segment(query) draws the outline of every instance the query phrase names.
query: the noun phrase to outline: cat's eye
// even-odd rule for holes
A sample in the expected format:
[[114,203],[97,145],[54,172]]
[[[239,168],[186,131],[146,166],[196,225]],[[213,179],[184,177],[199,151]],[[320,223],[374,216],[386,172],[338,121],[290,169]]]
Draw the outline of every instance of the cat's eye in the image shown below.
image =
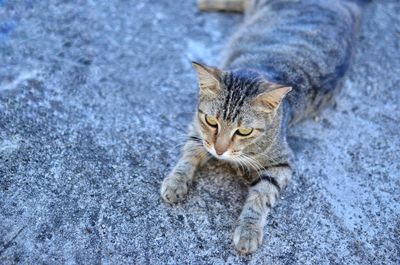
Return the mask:
[[253,132],[253,128],[248,128],[240,127],[242,128],[238,128],[236,132],[238,135],[243,136],[248,136]]
[[205,120],[208,125],[215,128],[218,127],[218,123],[215,117],[207,115],[205,115]]

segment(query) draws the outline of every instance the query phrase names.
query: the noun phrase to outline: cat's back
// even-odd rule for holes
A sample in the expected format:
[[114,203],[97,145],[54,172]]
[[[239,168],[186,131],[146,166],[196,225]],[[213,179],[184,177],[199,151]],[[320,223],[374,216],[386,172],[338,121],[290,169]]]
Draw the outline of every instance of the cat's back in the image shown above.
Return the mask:
[[273,81],[292,86],[293,90],[287,99],[295,113],[294,120],[300,119],[312,111],[319,108],[334,92],[348,68],[351,57],[353,41],[360,15],[357,5],[345,1],[327,0],[274,0],[258,1],[254,0],[248,12],[244,25],[233,38],[227,51],[223,67],[228,69],[241,68],[252,68],[263,72]]

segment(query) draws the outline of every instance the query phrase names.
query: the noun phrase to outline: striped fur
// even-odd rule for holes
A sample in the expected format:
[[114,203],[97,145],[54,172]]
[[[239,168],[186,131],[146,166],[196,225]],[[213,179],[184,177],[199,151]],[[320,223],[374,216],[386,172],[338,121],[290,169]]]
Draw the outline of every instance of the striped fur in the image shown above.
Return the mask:
[[300,120],[319,110],[326,105],[338,88],[350,62],[355,33],[358,27],[360,15],[360,10],[356,5],[347,1],[305,0],[259,0],[254,2],[245,19],[244,24],[232,39],[226,53],[222,68],[227,69],[252,69],[262,72],[268,80],[281,84],[288,85],[294,88],[288,99],[292,108],[290,112],[291,120],[295,122]]
[[[288,125],[309,116],[328,104],[334,95],[339,89],[350,62],[355,33],[360,19],[360,11],[357,5],[344,0],[254,0],[247,11],[244,24],[232,39],[229,45],[221,69],[194,63],[199,79],[200,93],[198,111],[189,132],[189,138],[184,148],[182,156],[177,165],[163,182],[161,189],[162,198],[167,202],[175,203],[183,199],[193,178],[196,169],[210,157],[214,156],[235,166],[249,185],[249,192],[233,236],[234,247],[241,253],[245,254],[254,252],[262,242],[265,219],[270,210],[276,203],[280,193],[287,185],[293,174],[292,153],[286,140]],[[244,136],[238,133],[239,128],[253,128],[252,134]],[[213,125],[206,120],[213,116]]]

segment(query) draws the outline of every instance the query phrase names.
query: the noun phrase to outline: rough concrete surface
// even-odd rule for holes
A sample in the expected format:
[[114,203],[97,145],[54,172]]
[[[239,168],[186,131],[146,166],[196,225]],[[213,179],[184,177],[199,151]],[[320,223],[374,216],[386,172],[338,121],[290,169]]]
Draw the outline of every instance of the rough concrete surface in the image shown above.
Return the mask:
[[195,1],[60,1],[0,0],[0,264],[400,264],[400,136],[400,3],[396,1],[373,1],[366,8],[354,62],[335,107],[326,110],[317,119],[305,121],[292,129],[290,141],[295,151],[298,168],[295,177],[268,219],[265,229],[265,240],[257,253],[246,257],[238,257],[232,246],[232,233],[246,194],[246,188],[229,169],[214,162],[200,171],[187,201],[175,207],[166,206],[160,199],[159,188],[162,179],[178,159],[180,145],[195,108],[197,93],[194,74],[189,61],[195,59],[211,64],[218,63],[223,46],[242,20],[242,15],[198,12]]

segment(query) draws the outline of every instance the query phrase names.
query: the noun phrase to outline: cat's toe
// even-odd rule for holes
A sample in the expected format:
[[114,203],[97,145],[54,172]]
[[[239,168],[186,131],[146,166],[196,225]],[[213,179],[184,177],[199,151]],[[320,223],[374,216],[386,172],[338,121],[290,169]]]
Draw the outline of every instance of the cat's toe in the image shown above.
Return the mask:
[[262,242],[263,232],[261,228],[259,227],[255,227],[254,225],[250,225],[242,224],[244,225],[239,225],[235,230],[233,239],[236,250],[242,254],[247,255],[245,254],[250,254],[256,251],[259,246]]
[[164,179],[164,180],[161,187],[161,195],[165,202],[172,204],[183,200],[188,192],[188,188],[187,184],[178,180],[173,177],[168,177]]

